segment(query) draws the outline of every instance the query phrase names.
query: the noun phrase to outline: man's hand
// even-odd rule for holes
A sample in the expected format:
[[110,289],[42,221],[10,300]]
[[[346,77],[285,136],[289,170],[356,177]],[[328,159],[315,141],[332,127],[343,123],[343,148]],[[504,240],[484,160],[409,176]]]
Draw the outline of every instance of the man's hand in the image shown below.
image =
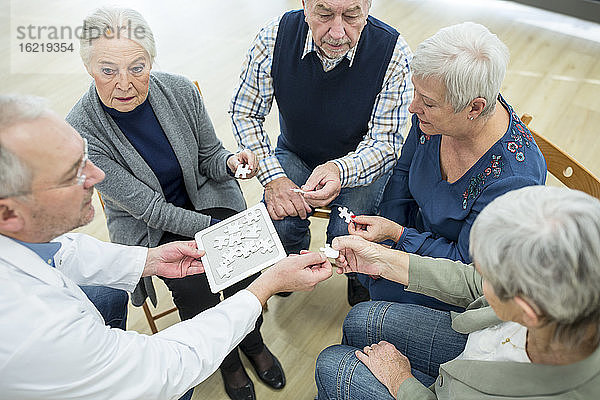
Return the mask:
[[301,189],[309,193],[304,193],[304,198],[309,205],[313,207],[319,207],[328,205],[340,194],[341,186],[340,171],[336,164],[330,162],[317,166],[313,171]]
[[273,180],[265,185],[265,203],[270,216],[274,220],[280,220],[287,216],[298,216],[302,219],[306,219],[309,212],[311,212],[311,208],[304,199],[302,195],[292,191],[292,189],[299,187],[287,177],[281,177]]
[[383,277],[389,280],[404,284],[408,284],[408,267],[409,258],[408,254],[397,250],[389,249],[381,245],[370,242],[358,236],[341,236],[333,239],[331,246],[334,249],[340,251],[340,255],[336,260],[337,274],[355,272],[371,275],[373,277]]
[[257,174],[258,170],[258,165],[257,161],[256,156],[252,151],[248,149],[244,149],[236,154],[230,156],[227,160],[227,165],[230,170],[234,175],[239,165],[247,164],[250,168],[250,173],[246,175],[246,178],[239,178],[242,179],[249,179],[253,177]]
[[261,302],[264,305],[269,298],[276,293],[281,292],[306,291],[310,291],[320,282],[327,279],[332,276],[332,267],[326,257],[319,253],[304,251],[299,255],[291,255],[280,261],[270,268],[266,270],[253,282],[248,286],[247,290],[251,291]]
[[380,242],[389,239],[398,242],[404,229],[402,226],[392,221],[380,216],[361,216],[363,215],[352,218],[353,223],[349,224],[348,228],[349,234],[360,236],[367,240],[374,242]]
[[195,241],[181,241],[169,243],[155,248],[150,248],[147,255],[146,262],[142,276],[150,276],[155,275],[170,278],[179,278],[204,272],[204,268],[199,258],[206,253],[197,249],[197,245]]
[[370,346],[366,346],[362,352],[358,350],[354,353],[360,361],[368,368],[379,381],[387,387],[391,395],[395,398],[401,384],[407,379],[413,376],[411,372],[411,367],[408,358],[395,348],[395,346],[385,341],[381,341],[377,344],[374,344]]

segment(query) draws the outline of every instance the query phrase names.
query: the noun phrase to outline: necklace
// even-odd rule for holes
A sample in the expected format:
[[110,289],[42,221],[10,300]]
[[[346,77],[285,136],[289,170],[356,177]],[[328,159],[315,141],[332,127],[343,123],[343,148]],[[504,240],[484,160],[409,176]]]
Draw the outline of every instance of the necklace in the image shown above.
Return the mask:
[[501,342],[502,345],[509,344],[514,348],[517,349],[526,350],[524,346],[515,345],[511,339],[515,334],[517,334],[522,327],[523,326],[519,326],[512,334],[508,336],[503,340]]

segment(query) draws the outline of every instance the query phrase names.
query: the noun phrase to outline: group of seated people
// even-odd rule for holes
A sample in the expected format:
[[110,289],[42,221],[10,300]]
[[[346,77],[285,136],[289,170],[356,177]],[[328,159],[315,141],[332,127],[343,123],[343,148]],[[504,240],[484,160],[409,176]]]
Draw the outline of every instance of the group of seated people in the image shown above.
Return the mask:
[[[263,384],[281,390],[287,382],[282,365],[261,337],[262,308],[271,295],[311,289],[336,272],[348,276],[348,300],[353,307],[344,321],[342,343],[323,350],[316,360],[317,399],[375,399],[596,398],[600,390],[600,201],[581,192],[544,186],[547,165],[530,132],[500,92],[509,59],[508,48],[484,26],[469,22],[443,28],[412,50],[394,28],[369,15],[370,0],[304,0],[304,8],[273,19],[260,30],[247,54],[229,110],[240,151],[232,155],[217,137],[198,88],[184,76],[152,70],[156,51],[153,33],[141,14],[131,9],[104,6],[85,17],[80,58],[94,81],[63,121],[35,98],[0,96],[0,264],[2,279],[0,319],[4,328],[0,345],[0,393],[11,399],[56,398],[191,399],[193,388],[219,368],[230,399],[256,399],[253,383],[243,366],[238,349],[247,357]],[[289,257],[223,291],[223,299],[210,291],[193,234],[247,208],[234,173],[244,163],[265,188],[263,200]],[[149,337],[124,330],[129,296],[135,305],[157,300],[151,277],[160,276],[170,291],[182,322]],[[308,252],[310,216],[319,205],[332,208],[326,239],[340,254],[333,266],[323,254]],[[95,186],[103,197],[111,244],[67,232],[90,221],[94,213],[90,200]],[[281,131],[273,147],[262,125],[276,99]],[[350,224],[338,217],[342,206],[355,212]],[[401,133],[412,114],[410,131],[404,140]]]

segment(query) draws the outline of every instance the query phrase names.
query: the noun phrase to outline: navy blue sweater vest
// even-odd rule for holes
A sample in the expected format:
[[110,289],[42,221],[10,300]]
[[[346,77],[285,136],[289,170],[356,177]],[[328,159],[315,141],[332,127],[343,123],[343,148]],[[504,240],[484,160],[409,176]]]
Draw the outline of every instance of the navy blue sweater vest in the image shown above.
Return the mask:
[[349,68],[349,60],[345,58],[331,71],[325,73],[317,55],[314,51],[301,60],[309,27],[304,20],[303,9],[286,13],[281,19],[277,35],[271,73],[273,80],[274,93],[279,109],[280,131],[279,144],[295,153],[311,168],[333,159],[341,157],[354,150],[367,132],[376,97],[381,91],[385,75],[399,34],[395,29],[369,15],[360,37],[352,66]]

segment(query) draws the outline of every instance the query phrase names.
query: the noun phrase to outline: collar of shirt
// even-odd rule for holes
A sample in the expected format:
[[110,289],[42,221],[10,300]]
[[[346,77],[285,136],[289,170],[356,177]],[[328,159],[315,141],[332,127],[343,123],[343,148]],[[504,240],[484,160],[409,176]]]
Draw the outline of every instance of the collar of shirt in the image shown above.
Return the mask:
[[25,242],[15,239],[11,239],[16,242],[28,248],[37,254],[44,262],[53,267],[55,266],[54,261],[54,257],[60,248],[62,243],[58,242],[34,243]]
[[329,71],[336,67],[342,60],[345,56],[350,62],[348,67],[352,67],[356,51],[357,45],[352,48],[343,56],[337,59],[332,60],[322,56],[318,49],[316,43],[314,42],[311,29],[309,27],[303,53],[301,59],[303,59],[308,54],[314,51],[320,59],[323,66],[325,72]]

